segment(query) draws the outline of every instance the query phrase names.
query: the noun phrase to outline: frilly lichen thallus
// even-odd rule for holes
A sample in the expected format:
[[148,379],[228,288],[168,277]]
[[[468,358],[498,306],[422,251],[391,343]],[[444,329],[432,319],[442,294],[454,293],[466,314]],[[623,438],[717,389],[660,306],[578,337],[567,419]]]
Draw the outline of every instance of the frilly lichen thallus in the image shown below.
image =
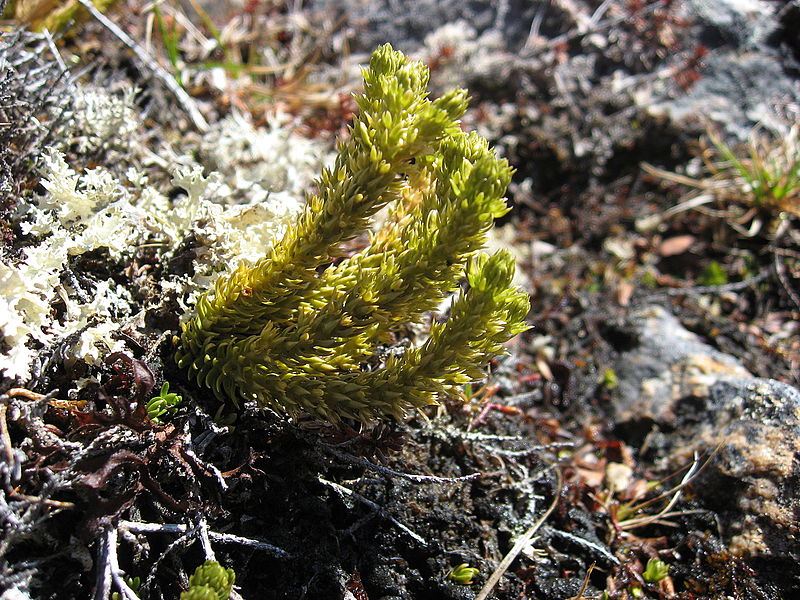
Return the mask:
[[[479,252],[495,219],[508,211],[503,195],[513,173],[505,160],[499,159],[480,135],[461,132],[459,120],[467,108],[466,91],[456,89],[435,100],[427,99],[428,68],[386,45],[376,50],[364,72],[364,92],[356,98],[359,110],[348,141],[340,143],[334,165],[321,173],[317,195],[311,196],[295,226],[254,265],[243,266],[221,279],[198,302],[196,316],[184,325],[176,361],[200,385],[211,389],[219,399],[239,405],[248,399],[288,414],[306,413],[332,422],[346,417],[363,421],[390,416],[401,419],[409,410],[433,404],[439,396],[453,393],[461,384],[481,378],[483,365],[503,351],[503,343],[523,329],[530,302],[526,293],[512,287],[514,261],[506,251],[489,256]],[[395,340],[394,334],[441,304],[466,276],[468,286],[452,303],[448,321],[434,324],[426,342],[373,367],[377,347]],[[390,204],[389,214],[364,251],[344,259],[342,245],[368,229],[377,210]]]

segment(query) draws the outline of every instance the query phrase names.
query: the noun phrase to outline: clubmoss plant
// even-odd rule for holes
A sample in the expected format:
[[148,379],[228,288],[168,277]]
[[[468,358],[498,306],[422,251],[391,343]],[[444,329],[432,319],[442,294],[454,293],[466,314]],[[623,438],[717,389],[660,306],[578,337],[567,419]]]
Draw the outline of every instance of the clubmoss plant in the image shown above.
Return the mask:
[[[480,135],[462,132],[458,120],[466,109],[466,92],[457,88],[432,101],[427,96],[428,68],[386,45],[376,50],[364,72],[364,93],[356,98],[361,113],[355,118],[349,141],[339,144],[336,163],[321,174],[316,195],[310,197],[296,225],[255,264],[241,266],[199,299],[196,316],[184,325],[176,360],[198,384],[212,389],[219,399],[239,405],[249,399],[290,415],[303,412],[334,422],[344,417],[365,421],[390,415],[400,419],[408,410],[434,403],[438,395],[455,394],[464,383],[481,378],[484,363],[503,352],[502,343],[523,330],[529,303],[526,293],[510,287],[515,265],[507,252],[488,256],[479,252],[495,219],[508,211],[503,197],[512,173],[506,161],[498,158]],[[469,287],[452,302],[449,321],[433,324],[428,340],[375,366],[376,350],[456,291],[465,276]],[[343,244],[367,230],[375,213],[390,204],[389,215],[364,251],[344,259]]]

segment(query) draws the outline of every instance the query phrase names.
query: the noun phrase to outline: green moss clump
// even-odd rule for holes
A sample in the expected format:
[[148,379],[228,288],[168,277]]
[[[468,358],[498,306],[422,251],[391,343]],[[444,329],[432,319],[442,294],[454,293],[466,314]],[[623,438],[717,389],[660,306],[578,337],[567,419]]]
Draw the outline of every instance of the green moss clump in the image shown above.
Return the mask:
[[716,261],[711,261],[704,269],[698,280],[699,284],[705,286],[720,286],[728,283],[728,278],[727,274],[720,264]]

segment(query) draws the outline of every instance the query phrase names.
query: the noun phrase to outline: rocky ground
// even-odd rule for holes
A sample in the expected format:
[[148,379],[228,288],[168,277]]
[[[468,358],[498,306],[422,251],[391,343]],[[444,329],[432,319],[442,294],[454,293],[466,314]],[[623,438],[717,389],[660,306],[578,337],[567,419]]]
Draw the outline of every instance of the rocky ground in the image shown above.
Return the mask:
[[[164,2],[158,12],[142,2],[122,0],[107,13],[113,27],[87,15],[57,38],[13,32],[10,20],[0,44],[0,156],[3,221],[3,389],[1,415],[0,598],[105,598],[140,579],[139,598],[177,598],[197,564],[212,556],[236,572],[237,593],[242,598],[469,599],[786,599],[800,589],[800,233],[800,141],[795,123],[800,109],[800,7],[794,2],[756,0],[473,2]],[[375,46],[386,41],[430,66],[434,93],[464,85],[473,99],[464,126],[482,133],[517,169],[508,195],[514,209],[498,226],[492,244],[510,249],[518,259],[520,283],[532,293],[531,330],[512,341],[509,356],[492,364],[485,384],[404,423],[335,427],[307,419],[289,421],[251,406],[229,415],[173,364],[174,336],[197,287],[280,231],[352,114],[358,69]],[[142,408],[166,380],[183,401],[156,424]],[[762,156],[763,170],[779,169],[786,193],[761,198],[758,178],[746,179]],[[60,215],[62,226],[46,219],[60,211],[56,193],[80,197],[93,208]],[[47,266],[57,237],[69,258]],[[190,174],[195,167],[221,174],[214,182]],[[478,571],[460,578],[452,570],[465,563]],[[46,153],[57,146],[65,164]],[[105,168],[112,180],[88,172]],[[54,180],[73,184],[54,192]]]

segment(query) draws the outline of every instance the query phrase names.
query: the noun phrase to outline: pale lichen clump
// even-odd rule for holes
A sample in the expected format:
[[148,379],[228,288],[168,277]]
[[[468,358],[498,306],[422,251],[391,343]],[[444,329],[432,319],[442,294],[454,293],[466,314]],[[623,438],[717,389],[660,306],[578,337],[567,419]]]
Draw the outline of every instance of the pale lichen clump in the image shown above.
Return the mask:
[[105,89],[93,86],[80,86],[71,113],[71,121],[66,133],[71,135],[71,141],[75,143],[79,152],[84,153],[93,152],[102,148],[124,148],[132,145],[132,138],[139,128],[140,119],[135,104],[136,89],[129,86],[122,86],[119,93],[110,93]]
[[233,202],[255,201],[259,202],[276,196],[293,198],[302,197],[310,183],[329,159],[327,153],[320,152],[320,144],[293,132],[291,117],[281,113],[269,116],[266,127],[255,127],[248,115],[236,112],[211,125],[199,144],[199,152],[207,167],[221,174],[230,190],[230,197]]
[[[170,161],[162,166],[173,174],[172,184],[187,192],[172,200],[163,185],[150,184],[144,170],[130,166],[153,158],[139,136],[142,119],[133,103],[134,93],[128,87],[115,95],[98,88],[76,87],[68,125],[62,133],[62,146],[52,148],[41,158],[41,194],[19,201],[15,221],[27,241],[16,258],[0,260],[0,372],[5,377],[27,380],[35,359],[47,348],[61,343],[64,362],[99,364],[105,356],[124,347],[117,334],[123,325],[130,325],[146,308],[133,285],[94,275],[77,279],[71,267],[82,254],[100,251],[111,271],[122,273],[145,247],[155,248],[162,263],[168,263],[189,237],[193,239],[193,260],[187,274],[165,270],[156,284],[162,292],[153,302],[171,298],[186,311],[191,309],[199,291],[212,284],[225,269],[258,259],[275,238],[281,237],[302,206],[302,189],[313,179],[308,167],[325,161],[326,149],[275,124],[271,129],[218,127],[217,140],[232,147],[249,143],[261,156],[279,152],[283,158],[282,166],[258,175],[264,192],[247,196],[214,173],[203,177],[204,166],[189,157],[189,153],[203,156],[202,142],[163,151]],[[127,145],[124,162],[82,170],[68,165],[63,149],[69,145],[71,151],[92,153],[101,148],[119,153]],[[251,169],[244,155],[230,151],[225,169]],[[248,179],[240,178],[242,190]],[[290,190],[281,189],[290,180]],[[262,147],[274,143],[275,149]]]
[[[19,229],[41,240],[22,249],[22,259],[12,264],[0,262],[0,286],[3,292],[0,304],[0,328],[8,351],[0,359],[0,367],[6,377],[27,378],[32,361],[39,352],[30,345],[31,340],[44,347],[73,334],[78,334],[78,338],[64,356],[69,361],[80,359],[90,363],[97,363],[101,354],[98,344],[108,353],[122,347],[108,336],[111,329],[107,321],[120,313],[130,313],[130,293],[111,279],[94,281],[92,294],[86,295],[62,281],[62,276],[69,271],[69,258],[96,249],[100,239],[112,254],[128,247],[124,232],[118,227],[116,213],[121,196],[119,183],[104,168],[91,170],[80,176],[70,169],[58,151],[53,151],[45,158],[42,184],[46,191],[33,205],[23,201],[19,207],[24,216]],[[53,303],[63,303],[65,311],[58,317],[53,317]]]
[[460,20],[455,22],[445,24],[426,36],[424,40],[424,45],[420,51],[420,60],[433,67],[432,79],[437,88],[448,89],[461,82],[488,78],[493,79],[492,74],[506,71],[514,61],[504,51],[506,44],[498,30],[490,29],[480,34],[468,21]]

